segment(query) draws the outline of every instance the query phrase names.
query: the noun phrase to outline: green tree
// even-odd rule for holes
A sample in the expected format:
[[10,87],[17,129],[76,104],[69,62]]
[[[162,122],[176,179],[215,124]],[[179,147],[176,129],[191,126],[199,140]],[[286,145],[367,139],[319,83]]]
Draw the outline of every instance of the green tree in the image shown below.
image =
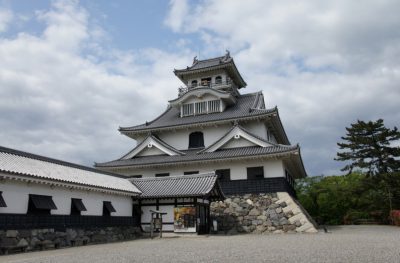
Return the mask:
[[372,121],[366,122],[358,120],[357,123],[351,124],[351,127],[346,127],[346,136],[341,137],[344,142],[337,144],[343,152],[338,152],[335,160],[342,161],[350,161],[341,171],[348,171],[349,175],[356,168],[366,171],[368,175],[384,174],[393,172],[400,171],[400,147],[393,146],[393,142],[400,140],[400,133],[395,126],[393,129],[385,127],[382,119],[378,119],[377,121]]

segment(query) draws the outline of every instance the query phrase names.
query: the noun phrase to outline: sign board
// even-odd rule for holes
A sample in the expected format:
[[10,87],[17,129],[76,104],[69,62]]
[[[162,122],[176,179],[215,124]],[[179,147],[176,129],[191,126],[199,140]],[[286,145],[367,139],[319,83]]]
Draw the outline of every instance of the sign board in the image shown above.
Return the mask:
[[181,206],[183,207],[178,207],[174,208],[174,232],[196,232],[196,208],[193,206],[189,207],[185,207]]

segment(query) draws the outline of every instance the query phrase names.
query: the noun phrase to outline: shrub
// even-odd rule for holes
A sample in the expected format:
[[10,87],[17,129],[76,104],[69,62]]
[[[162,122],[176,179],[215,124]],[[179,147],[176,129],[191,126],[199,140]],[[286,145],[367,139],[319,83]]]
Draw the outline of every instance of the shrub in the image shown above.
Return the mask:
[[392,210],[390,214],[391,218],[393,221],[392,223],[397,226],[400,226],[400,210]]

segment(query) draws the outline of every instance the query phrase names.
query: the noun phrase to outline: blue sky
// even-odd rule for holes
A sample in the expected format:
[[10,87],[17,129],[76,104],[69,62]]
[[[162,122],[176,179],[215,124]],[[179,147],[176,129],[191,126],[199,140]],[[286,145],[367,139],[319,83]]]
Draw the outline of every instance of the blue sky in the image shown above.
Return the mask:
[[138,124],[153,119],[165,109],[167,101],[174,98],[181,83],[172,73],[173,69],[188,66],[195,55],[204,58],[223,54],[229,49],[248,86],[243,92],[263,91],[267,107],[278,106],[281,118],[292,143],[300,143],[306,168],[310,175],[327,174],[339,174],[342,164],[333,160],[338,149],[336,144],[344,134],[345,128],[358,119],[367,121],[383,118],[388,127],[399,126],[400,114],[398,103],[400,99],[400,2],[393,0],[382,2],[365,0],[362,5],[344,0],[331,2],[312,0],[297,2],[290,1],[222,0],[187,1],[183,0],[159,1],[106,1],[82,0],[48,1],[0,0],[0,145],[23,150],[88,165],[117,158],[135,146],[134,141],[117,133],[118,127]]

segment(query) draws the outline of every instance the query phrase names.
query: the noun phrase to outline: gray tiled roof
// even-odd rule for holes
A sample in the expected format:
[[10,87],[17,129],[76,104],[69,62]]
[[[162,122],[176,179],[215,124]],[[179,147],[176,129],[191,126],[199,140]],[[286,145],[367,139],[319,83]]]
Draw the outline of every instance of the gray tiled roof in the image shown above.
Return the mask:
[[184,163],[200,161],[209,161],[241,158],[245,157],[264,156],[289,153],[298,151],[298,145],[294,146],[278,145],[277,146],[265,147],[253,146],[255,147],[242,147],[236,148],[220,149],[214,152],[208,152],[198,153],[198,150],[187,150],[182,152],[187,153],[184,155],[175,155],[171,156],[167,155],[159,155],[135,157],[136,158],[122,160],[118,160],[102,163],[95,163],[96,167],[139,167],[157,165]]
[[231,57],[221,56],[222,57],[218,57],[209,59],[201,60],[197,60],[193,65],[186,68],[187,69],[175,70],[176,72],[183,71],[187,71],[200,69],[207,68],[224,64],[228,63],[232,61],[232,59]]
[[222,199],[223,195],[219,187],[215,173],[208,173],[206,174],[201,174],[187,175],[168,177],[159,177],[149,178],[131,179],[132,183],[138,187],[142,193],[140,198],[144,199],[155,198],[182,197],[200,197],[210,195],[214,198]]
[[183,117],[180,117],[180,113],[179,109],[172,107],[168,107],[166,111],[158,117],[152,121],[144,124],[130,127],[120,127],[120,132],[125,134],[143,132],[166,128],[170,128],[182,126],[188,126],[198,124],[203,124],[211,122],[230,121],[238,120],[260,116],[269,115],[277,113],[277,108],[267,109],[253,108],[254,105],[259,105],[262,103],[257,101],[263,99],[259,92],[247,94],[238,96],[236,104],[226,108],[224,112],[200,115]]
[[107,190],[121,191],[135,195],[141,193],[138,189],[121,176],[105,172],[95,169],[50,158],[3,147],[0,147],[0,172],[15,176],[24,176],[39,179],[55,181],[75,185],[85,186]]
[[218,69],[225,69],[233,80],[237,84],[239,88],[245,87],[247,85],[237,68],[232,57],[228,53],[224,56],[202,60],[194,59],[192,65],[184,69],[175,69],[174,74],[180,78],[185,83],[185,75],[190,75],[196,73],[205,73],[211,70]]

